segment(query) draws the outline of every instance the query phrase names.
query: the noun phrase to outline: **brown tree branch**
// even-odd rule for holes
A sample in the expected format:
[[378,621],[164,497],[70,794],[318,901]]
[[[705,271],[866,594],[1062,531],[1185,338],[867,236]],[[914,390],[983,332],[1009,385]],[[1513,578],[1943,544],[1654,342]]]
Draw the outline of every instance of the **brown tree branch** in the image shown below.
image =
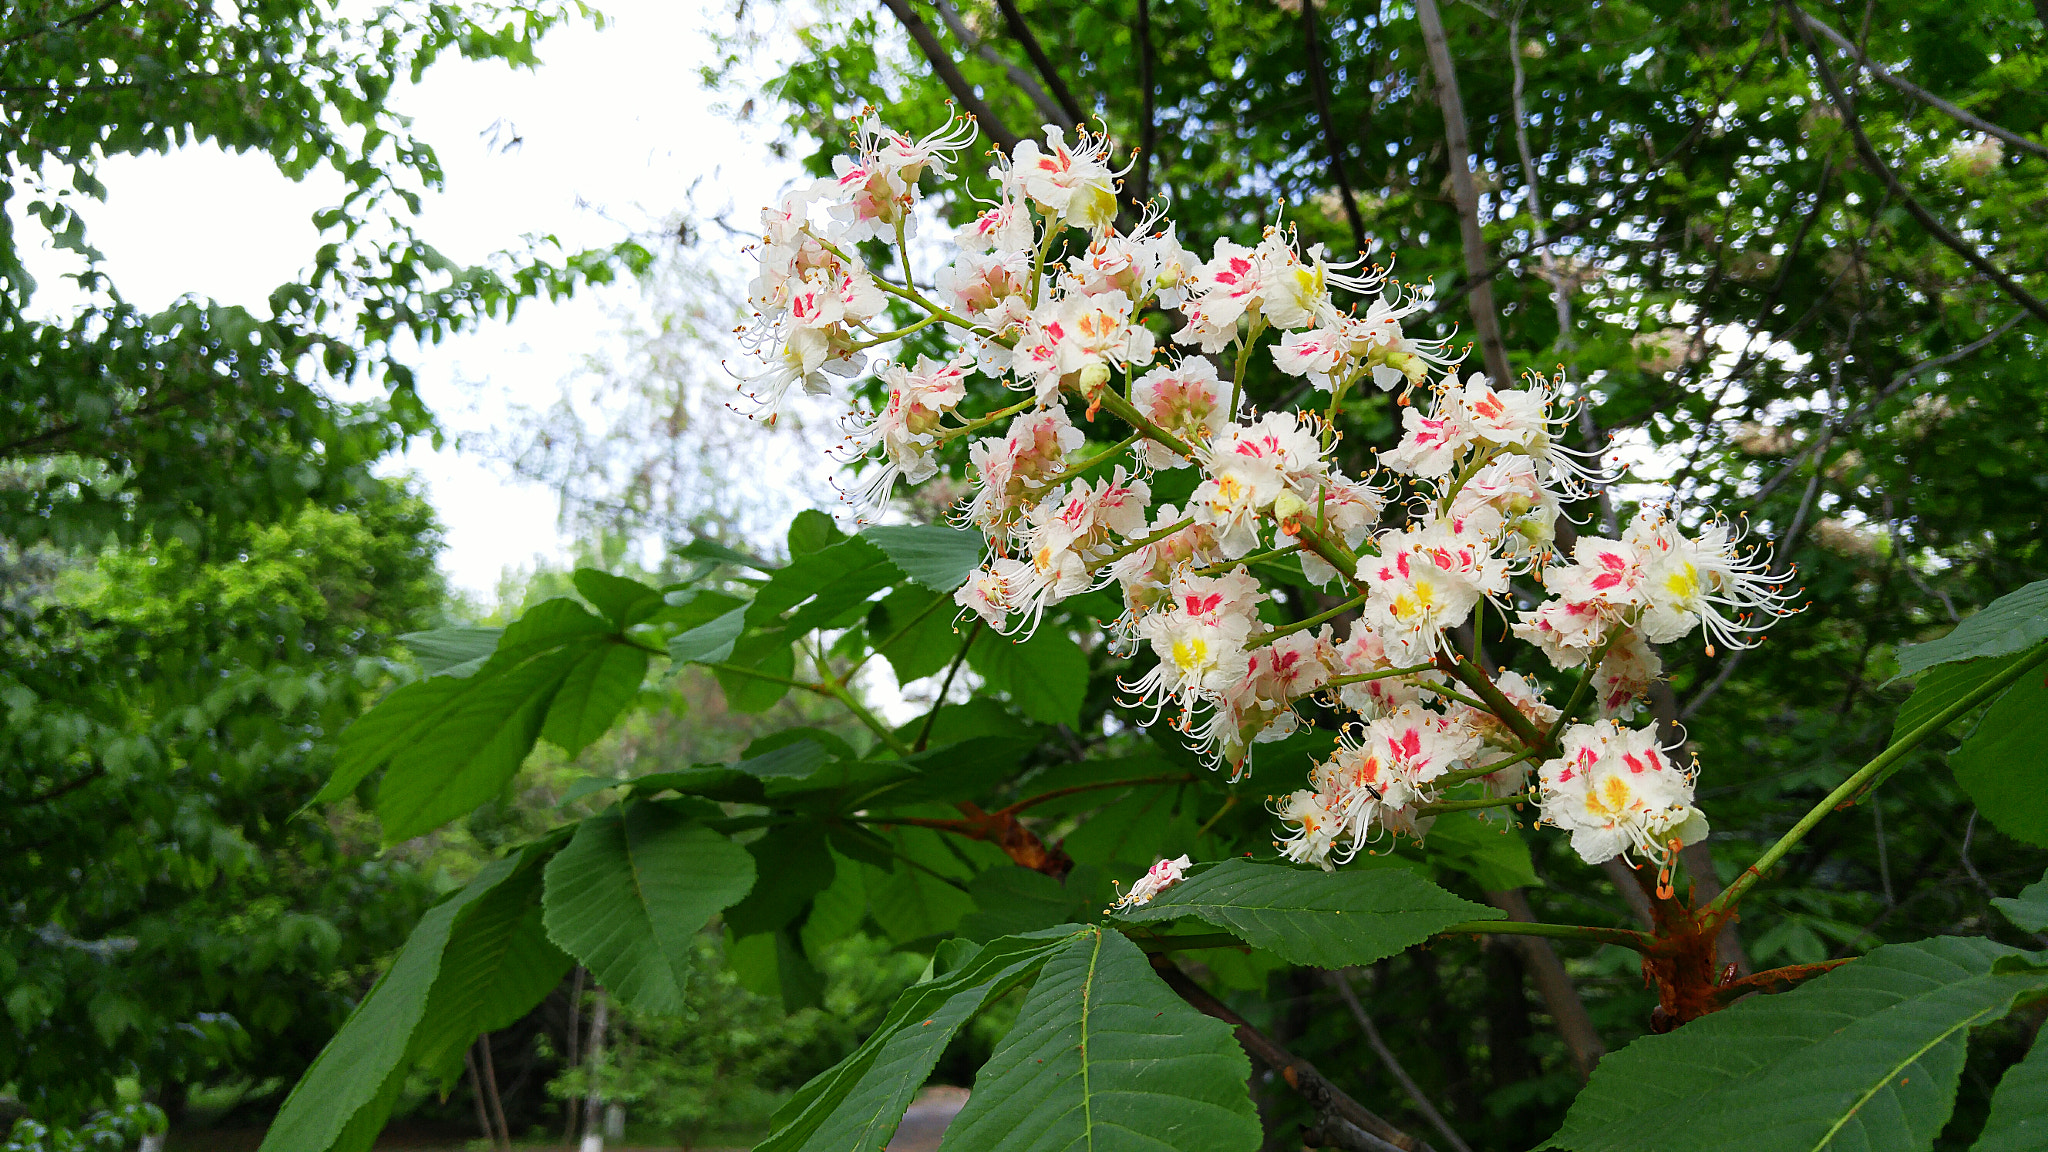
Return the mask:
[[1079,126],[1085,122],[1087,117],[1024,19],[1014,0],[997,0],[997,4],[1013,37],[1017,39],[1072,124]]
[[[1877,152],[1863,129],[1851,99],[1844,93],[1832,69],[1827,63],[1806,22],[1795,18],[1794,23],[1809,51],[1831,102],[1843,118],[1860,157],[1884,182],[1888,190],[1934,239],[1955,252],[2034,315],[2048,322],[2048,306],[2029,292],[1973,246],[1953,234],[1909,193]],[[1789,11],[1793,9],[1788,1],[1783,6]]]
[[[1516,935],[1511,940],[1521,951],[1525,962],[1568,1050],[1580,1080],[1584,1082],[1605,1052],[1604,1044],[1570,978],[1549,940],[1541,937]],[[1505,911],[1512,920],[1533,923],[1536,919],[1526,896],[1521,889],[1485,892],[1488,902]]]
[[1076,126],[1030,73],[996,51],[968,27],[950,0],[932,0],[933,6],[950,32],[969,51],[1004,70],[1011,80],[1027,97],[1044,120],[1071,129]]
[[2043,158],[2048,158],[2048,148],[2006,128],[1976,116],[1893,73],[1874,60],[1834,28],[1804,12],[1797,4],[1788,4],[1788,13],[1801,27],[1817,32],[1850,56],[1884,83],[1930,106],[1973,129]]
[[1334,179],[1337,185],[1357,251],[1364,254],[1368,241],[1362,217],[1348,175],[1344,154],[1345,149],[1332,112],[1327,78],[1324,66],[1314,0],[1304,0],[1301,8],[1308,74]]
[[917,45],[940,79],[963,110],[972,115],[994,143],[1006,152],[1013,150],[1021,139],[1008,128],[959,71],[957,64],[929,26],[910,6],[908,0],[881,0],[882,4],[892,13]]
[[1288,1052],[1182,972],[1167,954],[1155,953],[1150,960],[1163,981],[1195,1009],[1233,1026],[1239,1042],[1246,1052],[1267,1066],[1314,1107],[1327,1128],[1332,1120],[1354,1126],[1377,1140],[1405,1152],[1432,1152],[1429,1145],[1402,1131],[1349,1096],[1320,1073],[1312,1064]]
[[1459,216],[1473,320],[1488,376],[1503,387],[1512,381],[1492,291],[1488,252],[1478,216],[1478,195],[1471,168],[1465,113],[1444,28],[1435,0],[1416,0],[1416,7],[1443,117],[1453,195]]
[[107,769],[104,764],[96,764],[91,769],[77,777],[39,793],[33,794],[17,803],[18,808],[47,803],[85,786],[106,775]]

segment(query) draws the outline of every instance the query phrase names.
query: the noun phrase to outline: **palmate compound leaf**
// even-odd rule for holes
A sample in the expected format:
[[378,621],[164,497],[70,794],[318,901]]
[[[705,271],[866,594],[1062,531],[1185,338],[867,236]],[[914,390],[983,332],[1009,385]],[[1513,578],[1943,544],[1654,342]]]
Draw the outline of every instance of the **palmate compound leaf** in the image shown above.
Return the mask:
[[328,802],[346,795],[374,770],[386,770],[377,792],[376,810],[388,842],[419,836],[493,798],[517,770],[542,734],[573,755],[602,733],[637,691],[646,668],[645,653],[626,644],[604,620],[565,598],[537,605],[504,631],[487,661],[466,676],[434,675],[395,690],[343,733],[335,771],[315,800]]
[[537,912],[542,866],[552,845],[542,843],[486,867],[468,886],[424,914],[391,966],[352,1013],[293,1090],[265,1136],[261,1152],[359,1152],[371,1146],[404,1085],[408,1070],[421,1064],[442,1079],[476,1035],[522,1016],[559,982],[570,961],[541,935]]
[[1407,869],[1353,869],[1332,873],[1243,860],[1226,860],[1195,872],[1148,903],[1118,914],[1124,922],[1147,923],[1193,916],[1294,963],[1329,968],[1368,964],[1400,952],[1459,922],[1503,918],[1503,912],[1458,898]]
[[2009,655],[2048,640],[2048,580],[2037,581],[1996,600],[1957,625],[1947,636],[1928,643],[1906,646],[1898,653],[1899,671],[1894,679],[1911,677],[1934,665]]
[[[783,1152],[827,1148],[854,1148],[846,1139],[872,1139],[859,1147],[866,1151],[881,1147],[944,1046],[939,1029],[956,1030],[972,1012],[1035,973],[1046,958],[1085,929],[1069,925],[993,941],[964,956],[953,966],[902,993],[866,1042],[841,1062],[807,1083],[774,1115],[772,1132],[753,1152]],[[927,1062],[922,1049],[936,1041]],[[896,1042],[907,1033],[917,1038]],[[952,1015],[940,1016],[951,1006]]]
[[1070,940],[1048,959],[1011,1029],[978,1075],[970,1101],[948,1128],[941,1152],[1125,1152],[1248,1152],[1261,1146],[1262,1129],[1245,1087],[1250,1067],[1229,1026],[1190,1007],[1159,979],[1138,947],[1112,928],[1097,926]]
[[544,923],[550,940],[588,967],[598,982],[625,1001],[647,1012],[670,1013],[681,1010],[693,936],[713,915],[743,898],[755,882],[754,859],[742,848],[662,801],[636,801],[585,820],[567,845],[549,863],[545,872]]
[[1886,946],[1789,992],[1753,997],[1666,1034],[1646,1036],[1604,1058],[1568,1113],[1564,1126],[1544,1147],[1584,1152],[1909,1152],[1928,1149],[1950,1116],[1970,1028],[2002,1018],[2018,997],[2048,988],[2048,970],[2037,956],[1983,939],[1939,937],[1912,943]]

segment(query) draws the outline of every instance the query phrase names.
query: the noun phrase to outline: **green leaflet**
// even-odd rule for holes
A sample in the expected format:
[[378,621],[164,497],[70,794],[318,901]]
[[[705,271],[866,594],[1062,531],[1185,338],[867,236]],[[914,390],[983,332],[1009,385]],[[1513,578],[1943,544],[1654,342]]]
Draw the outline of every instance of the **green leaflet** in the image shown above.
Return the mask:
[[2019,995],[2048,987],[2048,974],[2025,953],[1982,939],[1941,937],[1879,949],[1789,992],[1751,998],[1664,1035],[1646,1036],[1604,1058],[1547,1147],[1587,1152],[1819,1152],[1823,1149],[1892,1152],[1928,1149],[1950,1115],[1969,1028],[2001,1018]]
[[[958,964],[909,989],[893,1004],[881,1024],[855,1052],[799,1089],[774,1117],[774,1132],[754,1148],[756,1152],[792,1152],[805,1146],[876,1065],[882,1050],[896,1034],[910,1028],[920,1028],[958,994],[990,984],[1024,979],[1079,929],[1070,926],[994,941],[961,958]],[[870,1089],[880,1091],[881,1083],[870,1083]],[[990,999],[998,992],[991,987]]]
[[465,677],[480,669],[498,645],[503,629],[495,627],[464,627],[444,628],[404,634],[396,638],[415,656],[427,674]]
[[2028,886],[2015,898],[1998,898],[1991,901],[2007,919],[2021,929],[2030,932],[2041,932],[2048,929],[2048,874],[2042,879]]
[[1958,624],[1947,636],[1932,642],[1904,647],[1898,653],[1899,670],[1894,679],[1909,677],[1936,665],[2013,654],[2048,639],[2048,580],[2034,582],[1995,601]]
[[1343,870],[1334,873],[1240,860],[1226,860],[1196,872],[1144,905],[1118,915],[1125,922],[1146,923],[1194,916],[1294,963],[1329,968],[1370,963],[1399,952],[1458,922],[1502,918],[1504,913],[1456,897],[1405,868]]
[[1071,637],[1049,624],[1022,641],[1014,641],[992,630],[985,630],[969,650],[968,663],[992,690],[1004,692],[1024,715],[1046,724],[1078,725],[1088,679],[1088,659]]
[[516,1022],[558,985],[573,961],[549,940],[544,928],[541,896],[544,861],[551,850],[536,847],[512,882],[500,884],[470,907],[445,950],[424,1019],[413,1037],[412,1058],[448,1087],[462,1070],[462,1054],[481,1032],[497,1031]]
[[547,714],[541,735],[573,756],[603,735],[626,705],[637,695],[646,676],[650,654],[639,647],[608,643],[587,653],[569,670]]
[[774,572],[752,600],[745,619],[753,627],[768,627],[780,620],[785,612],[795,609],[789,625],[802,632],[818,626],[867,599],[872,593],[895,582],[899,574],[880,549],[860,538],[847,538],[808,553],[795,555],[789,565]]
[[1451,812],[1439,817],[1427,833],[1427,858],[1431,863],[1467,875],[1486,892],[1522,887],[1541,887],[1541,882],[1534,872],[1530,848],[1522,834],[1503,821],[1484,819],[1478,812]]
[[[904,860],[897,860],[889,871],[866,877],[869,913],[895,943],[907,944],[952,932],[964,916],[974,911],[973,901],[964,890]],[[922,828],[897,829],[896,839],[903,840],[907,832],[936,837]]]
[[[646,654],[623,643],[606,622],[565,598],[539,604],[503,632],[486,661],[465,674],[457,674],[474,656],[425,679],[397,689],[343,733],[335,771],[315,800],[328,802],[346,795],[378,768],[385,769],[375,805],[388,842],[420,835],[492,798],[517,771],[537,739],[544,735],[573,755],[605,731],[638,690],[646,668]],[[475,651],[483,639],[442,637],[428,646],[444,660]]]
[[647,1012],[679,1011],[690,960],[690,938],[714,914],[743,898],[754,883],[753,857],[730,840],[659,802],[639,801],[584,820],[567,846],[547,865],[543,918],[549,938],[580,961],[613,993]]
[[2048,1147],[2048,1043],[2038,1037],[2024,1059],[2006,1071],[1995,1090],[1986,1124],[1971,1152],[2041,1152]]
[[780,929],[797,917],[814,896],[830,885],[836,872],[823,825],[812,821],[801,821],[773,828],[745,849],[753,859],[757,882],[748,896],[727,910],[724,923],[738,937]]
[[731,654],[735,644],[745,627],[747,608],[743,603],[706,622],[681,633],[669,640],[668,649],[671,660],[679,664],[692,662],[717,663],[725,661]]
[[1044,959],[1042,950],[1012,964],[985,983],[954,993],[924,1019],[908,1023],[888,1037],[875,1056],[872,1064],[803,1146],[803,1152],[866,1152],[886,1146],[918,1088],[922,1086],[952,1037],[980,1010],[1030,977]]
[[900,685],[943,671],[951,662],[962,640],[955,633],[954,618],[958,610],[947,596],[907,584],[899,587],[881,602],[870,616],[869,631],[878,654],[889,662]]
[[[377,791],[376,810],[387,842],[401,841],[429,831],[491,799],[518,770],[543,728],[549,707],[576,662],[602,642],[601,637],[554,649],[501,672],[489,665],[468,679],[431,678],[397,691],[369,713],[364,720],[417,717],[411,742],[388,753],[386,773]],[[458,690],[451,699],[415,691],[451,684]],[[344,759],[348,758],[348,738],[354,726],[344,736]]]
[[1263,1133],[1245,1087],[1250,1067],[1229,1026],[1191,1008],[1158,979],[1140,949],[1114,930],[1099,927],[1075,937],[1048,958],[1015,1024],[977,1076],[973,1096],[946,1132],[943,1152],[1052,1152],[1078,1148],[1101,1152],[1155,1148],[1159,1152],[1248,1152],[1259,1147]]
[[538,927],[530,915],[539,892],[545,847],[536,846],[487,867],[464,889],[426,913],[385,975],[377,982],[293,1090],[265,1136],[261,1152],[357,1152],[368,1149],[382,1127],[411,1067],[423,1061],[439,1073],[482,1031],[520,1017],[560,980],[568,959],[533,935]]
[[838,529],[831,515],[816,509],[804,509],[795,516],[786,532],[786,548],[793,559],[817,552],[846,538],[845,534]]
[[985,940],[1050,927],[1062,923],[1094,919],[1102,904],[1086,905],[1083,900],[1084,887],[1071,876],[1067,884],[1030,869],[1013,865],[988,869],[974,876],[967,888],[978,910],[963,917],[956,929],[961,937],[970,940]]
[[623,629],[646,618],[663,607],[663,594],[658,590],[634,580],[590,568],[579,568],[573,572],[572,581],[578,593],[601,613],[616,628]]
[[876,526],[865,529],[860,536],[878,547],[902,573],[920,585],[939,593],[950,593],[964,584],[970,574],[982,564],[988,546],[979,531],[959,530],[941,525],[921,526]]
[[787,695],[795,670],[794,654],[791,644],[797,635],[787,629],[746,634],[734,644],[725,661],[734,667],[754,670],[766,676],[751,676],[718,668],[714,673],[724,691],[728,708],[743,713],[764,712]]
[[2006,669],[2013,661],[2021,658],[2018,653],[2008,657],[1977,660],[1939,665],[1921,675],[1914,685],[1912,693],[1898,709],[1892,731],[1891,743],[1896,743],[1903,737],[1962,699],[1977,687]]
[[1957,780],[1989,821],[2009,836],[2039,846],[2048,846],[2048,746],[2042,743],[2039,727],[2042,716],[2048,716],[2048,666],[2037,665],[2026,672],[1990,706],[1971,735],[1949,758]]

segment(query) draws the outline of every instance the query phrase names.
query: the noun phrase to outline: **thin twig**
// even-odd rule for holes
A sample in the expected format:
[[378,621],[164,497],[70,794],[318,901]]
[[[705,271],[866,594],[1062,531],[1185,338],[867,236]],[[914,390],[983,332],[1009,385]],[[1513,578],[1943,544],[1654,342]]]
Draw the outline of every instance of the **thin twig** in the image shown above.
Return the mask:
[[[2048,322],[2048,305],[2039,300],[1972,245],[1953,234],[1905,189],[1890,166],[1880,156],[1865,133],[1853,103],[1844,93],[1805,21],[1794,19],[1814,61],[1818,76],[1849,131],[1860,157],[1881,179],[1892,194],[1933,238],[1956,253],[2026,309]],[[1784,6],[1789,10],[1794,7],[1787,2]]]
[[1311,1063],[1292,1054],[1226,1006],[1179,969],[1166,952],[1152,954],[1151,963],[1163,981],[1195,1009],[1233,1026],[1241,1046],[1304,1097],[1326,1122],[1333,1118],[1350,1124],[1404,1152],[1431,1152],[1429,1144],[1409,1135],[1355,1100],[1326,1078]]
[[1151,198],[1152,190],[1151,174],[1154,154],[1157,147],[1156,99],[1154,72],[1154,53],[1150,16],[1150,0],[1136,0],[1136,19],[1134,33],[1138,50],[1138,79],[1141,97],[1140,142],[1138,151],[1134,198],[1141,206]]
[[1471,1152],[1470,1148],[1450,1126],[1413,1079],[1385,1041],[1357,995],[1347,971],[1331,970],[1324,973],[1327,982],[1337,990],[1363,1031],[1369,1044],[1388,1071],[1402,1087],[1418,1110],[1456,1152]]
[[1356,250],[1363,254],[1369,244],[1364,224],[1348,175],[1344,154],[1345,148],[1332,112],[1327,78],[1323,64],[1315,2],[1306,0],[1301,7],[1308,74],[1332,171],[1353,237]]
[[1993,136],[2013,146],[2041,157],[2048,158],[2048,147],[1971,113],[1900,77],[1872,59],[1862,50],[1832,27],[1806,13],[1795,3],[1787,6],[1794,20],[1831,41],[1884,83],[1931,106],[1963,124],[1987,135]]

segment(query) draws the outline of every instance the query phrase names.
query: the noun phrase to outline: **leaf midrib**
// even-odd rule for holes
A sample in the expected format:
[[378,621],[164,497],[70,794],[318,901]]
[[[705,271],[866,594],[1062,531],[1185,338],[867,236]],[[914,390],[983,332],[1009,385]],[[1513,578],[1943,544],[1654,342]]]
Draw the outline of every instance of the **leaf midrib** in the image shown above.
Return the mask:
[[1084,1117],[1084,1134],[1088,1148],[1093,1149],[1092,1091],[1090,1085],[1089,1028],[1092,1013],[1092,998],[1093,986],[1098,970],[1104,934],[1099,930],[1094,935],[1094,941],[1082,990],[1080,1018],[1080,1067],[1082,1102]]
[[1890,1068],[1843,1113],[1813,1147],[1812,1152],[1820,1152],[1830,1143],[1849,1120],[1900,1072],[1961,1029],[1966,1029],[1983,1017],[2003,1008],[2003,1004],[1992,1004],[1957,1022],[1929,1040]]

